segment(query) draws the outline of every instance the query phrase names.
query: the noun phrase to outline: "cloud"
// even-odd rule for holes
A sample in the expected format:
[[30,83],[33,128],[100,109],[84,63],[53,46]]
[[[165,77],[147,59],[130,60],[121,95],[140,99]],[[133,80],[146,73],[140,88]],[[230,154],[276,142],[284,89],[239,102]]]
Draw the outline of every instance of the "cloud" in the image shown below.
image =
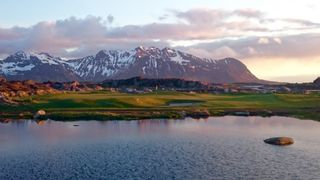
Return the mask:
[[112,24],[114,20],[114,17],[112,15],[108,15],[107,20],[109,24]]
[[314,57],[319,57],[320,55],[319,49],[318,47],[320,43],[320,33],[313,34],[307,34],[291,35],[275,37],[248,37],[240,39],[234,40],[226,40],[214,42],[206,43],[201,43],[194,45],[190,47],[179,47],[184,50],[193,49],[201,49],[203,53],[198,53],[199,56],[213,57],[217,56],[216,51],[220,51],[222,49],[227,49],[228,51],[225,50],[222,54],[229,56],[235,57],[240,59],[257,58],[297,58],[302,60]]
[[203,25],[217,25],[223,21],[223,19],[227,18],[229,16],[229,12],[221,10],[207,9],[193,9],[188,11],[182,12],[174,12],[175,16],[180,19],[184,20],[188,23],[190,24]]
[[[234,10],[208,9],[205,8],[201,9],[193,9],[186,11],[171,10],[167,12],[156,21],[157,22],[141,25],[130,24],[122,26],[113,26],[114,18],[111,14],[105,18],[92,16],[88,16],[84,18],[71,17],[63,20],[40,22],[30,27],[24,27],[0,28],[0,56],[20,50],[41,52],[42,51],[48,52],[58,56],[67,57],[79,57],[90,54],[94,54],[101,49],[123,49],[133,48],[140,45],[165,47],[174,44],[184,44],[178,42],[185,42],[185,47],[179,47],[182,49],[188,49],[198,53],[213,57],[232,56],[242,58],[257,56],[301,56],[305,54],[308,56],[319,53],[316,48],[319,43],[319,34],[308,32],[313,30],[319,32],[319,23],[301,19],[275,19],[268,18],[267,14],[257,10],[251,9],[238,9]],[[281,34],[287,34],[290,30],[295,30],[293,35],[284,36]]]
[[69,18],[64,20],[60,20],[53,22],[41,22],[31,27],[27,28],[20,28],[0,29],[0,54],[11,53],[18,50],[33,51],[48,51],[54,53],[60,54],[64,52],[66,48],[72,48],[84,45],[87,43],[93,44],[94,42],[99,43],[103,37],[106,37],[107,28],[103,23],[102,19],[98,17],[89,16],[83,19],[78,19],[74,17]]
[[183,12],[175,11],[173,11],[176,17],[184,20],[191,24],[197,24],[204,25],[202,24],[209,25],[219,25],[224,24],[227,22],[224,20],[228,20],[233,17],[251,18],[255,18],[259,19],[263,17],[263,13],[261,11],[250,9],[240,9],[232,11],[223,10],[217,9],[191,9],[191,10]]
[[260,19],[264,17],[265,13],[262,12],[258,10],[252,9],[237,9],[239,10],[234,10],[232,14],[233,14],[244,17],[251,18],[255,18]]
[[282,44],[282,42],[281,38],[276,37],[272,39],[274,40],[273,41],[279,44]]
[[259,37],[258,43],[261,44],[269,44],[269,39],[267,38],[261,37],[260,39]]
[[278,19],[285,22],[297,24],[308,27],[312,26],[319,27],[320,23],[316,23],[308,20],[298,19]]
[[182,48],[182,50],[187,51],[192,54],[197,55],[200,57],[211,58],[211,60],[214,56],[214,59],[222,59],[228,57],[234,57],[238,56],[237,52],[234,51],[234,50],[227,46],[223,46],[216,49],[214,49],[211,51],[206,50],[201,48],[194,47],[186,48],[188,49]]

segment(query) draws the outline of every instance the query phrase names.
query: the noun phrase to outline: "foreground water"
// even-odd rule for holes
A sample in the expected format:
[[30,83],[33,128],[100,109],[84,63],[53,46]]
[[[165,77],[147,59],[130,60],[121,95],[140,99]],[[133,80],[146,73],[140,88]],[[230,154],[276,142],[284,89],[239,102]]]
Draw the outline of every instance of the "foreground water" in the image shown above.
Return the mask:
[[[79,122],[60,122],[50,121],[37,123],[33,121],[18,121],[0,124],[0,179],[222,179],[315,179],[320,177],[320,123],[312,121],[305,121],[292,118],[274,117],[270,118],[250,117],[235,117],[210,118],[205,120],[156,120],[99,122],[95,121]],[[280,147],[264,144],[263,139],[276,136],[292,136],[296,142],[293,146]]]

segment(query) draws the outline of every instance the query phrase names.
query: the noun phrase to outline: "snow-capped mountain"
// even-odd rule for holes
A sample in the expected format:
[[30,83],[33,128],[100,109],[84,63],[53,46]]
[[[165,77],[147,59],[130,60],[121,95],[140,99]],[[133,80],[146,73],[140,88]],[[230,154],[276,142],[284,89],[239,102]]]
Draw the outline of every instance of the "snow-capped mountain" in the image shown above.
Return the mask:
[[28,53],[20,51],[1,61],[0,69],[1,67],[1,72],[7,79],[12,80],[27,80],[29,79],[39,81],[66,81],[79,80],[79,77],[75,74],[66,61],[65,61],[60,58],[54,57],[46,53]]
[[15,80],[31,79],[41,81],[69,81],[73,80],[88,81],[102,81],[108,79],[124,79],[139,76],[147,78],[181,78],[189,80],[193,80],[220,83],[235,82],[259,82],[259,79],[252,74],[243,63],[238,60],[232,58],[228,58],[220,60],[208,59],[200,58],[174,49],[168,48],[161,49],[153,47],[148,48],[144,47],[139,47],[132,50],[102,50],[95,55],[78,59],[74,59],[66,61],[48,54],[44,53],[37,54],[33,53],[18,52],[12,55],[0,62],[0,73],[4,74],[8,79]]
[[68,61],[68,63],[73,69],[75,73],[85,81],[102,81],[108,78],[112,77],[119,72],[127,70],[130,65],[135,62],[135,57],[136,53],[134,50],[130,51],[118,50],[103,50],[99,52],[94,56],[88,56],[80,59],[72,60]]

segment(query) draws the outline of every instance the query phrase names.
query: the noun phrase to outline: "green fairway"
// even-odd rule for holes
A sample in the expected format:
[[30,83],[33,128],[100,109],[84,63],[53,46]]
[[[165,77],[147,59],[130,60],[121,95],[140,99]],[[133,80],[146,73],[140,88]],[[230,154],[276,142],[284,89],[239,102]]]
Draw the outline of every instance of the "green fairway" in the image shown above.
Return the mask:
[[[229,112],[242,111],[259,112],[264,111],[281,112],[289,115],[319,120],[320,98],[319,94],[308,95],[296,94],[227,94],[219,95],[202,93],[196,94],[173,92],[163,92],[144,94],[129,94],[105,92],[70,93],[59,94],[53,95],[37,96],[26,98],[16,99],[21,105],[0,105],[2,116],[13,116],[20,113],[31,114],[40,109],[43,109],[52,115],[59,113],[61,117],[63,112],[66,117],[71,114],[73,115],[80,114],[97,114],[111,118],[110,115],[115,119],[121,115],[130,115],[130,118],[139,117],[151,118],[155,116],[154,114],[165,114],[162,112],[173,113],[181,111],[193,111],[199,109],[206,109],[213,115],[224,114],[220,112]],[[169,105],[175,103],[174,108]],[[179,107],[179,103],[185,104]]]

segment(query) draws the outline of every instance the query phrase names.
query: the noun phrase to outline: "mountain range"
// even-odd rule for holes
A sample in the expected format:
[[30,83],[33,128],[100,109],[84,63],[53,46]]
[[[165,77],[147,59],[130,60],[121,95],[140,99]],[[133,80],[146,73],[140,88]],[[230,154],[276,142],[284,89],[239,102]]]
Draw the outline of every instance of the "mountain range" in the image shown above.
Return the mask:
[[15,53],[0,61],[0,75],[4,76],[9,80],[34,80],[43,82],[46,81],[57,81],[61,82],[76,81],[99,82],[112,79],[125,79],[138,76],[140,77],[157,79],[170,78],[176,78],[214,83],[233,83],[238,82],[249,83],[257,83],[262,81],[252,74],[242,62],[233,58],[227,58],[219,60],[198,57],[191,54],[170,48],[161,49],[153,47],[138,47],[131,50],[101,50],[95,55],[87,56],[83,58],[65,60],[61,58],[53,56],[47,53],[31,53],[20,51]]

